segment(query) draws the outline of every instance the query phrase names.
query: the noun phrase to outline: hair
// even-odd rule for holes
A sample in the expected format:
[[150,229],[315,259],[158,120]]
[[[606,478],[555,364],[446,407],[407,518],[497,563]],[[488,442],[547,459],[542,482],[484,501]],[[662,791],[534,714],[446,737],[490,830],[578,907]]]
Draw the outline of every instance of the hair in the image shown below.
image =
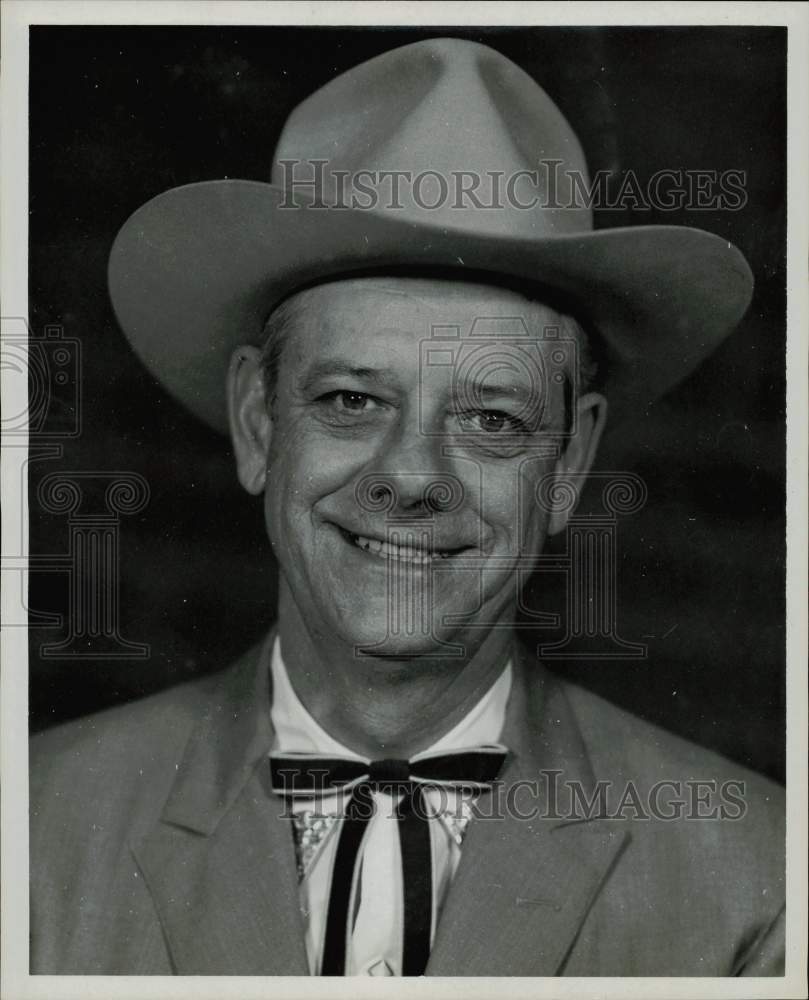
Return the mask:
[[270,314],[263,327],[262,336],[263,343],[261,357],[261,365],[267,399],[271,405],[276,395],[282,352],[288,336],[301,311],[301,294],[294,294],[281,302]]
[[576,367],[572,371],[568,371],[564,386],[564,411],[565,429],[572,430],[575,424],[573,409],[577,399],[597,387],[600,368],[593,351],[593,339],[579,321],[566,313],[558,313],[560,326],[567,338],[574,340],[577,346],[576,357],[573,363]]
[[[565,383],[565,421],[567,428],[572,425],[572,410],[574,399],[596,388],[601,368],[594,354],[593,346],[595,338],[589,335],[584,325],[573,316],[546,304],[544,297],[529,296],[524,289],[518,289],[533,306],[540,306],[545,310],[551,309],[565,339],[575,340],[577,346],[574,363],[578,361],[577,370],[568,371]],[[291,330],[300,316],[305,298],[304,293],[312,286],[307,286],[284,299],[273,309],[264,325],[261,364],[267,398],[270,406],[274,402],[277,392],[277,385],[283,349]],[[543,322],[547,326],[547,318],[543,316]]]

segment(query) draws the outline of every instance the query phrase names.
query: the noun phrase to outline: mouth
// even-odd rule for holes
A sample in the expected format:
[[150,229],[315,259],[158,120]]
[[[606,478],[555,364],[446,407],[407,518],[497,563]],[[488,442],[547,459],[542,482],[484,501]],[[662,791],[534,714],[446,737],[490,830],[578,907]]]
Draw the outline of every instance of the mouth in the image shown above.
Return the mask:
[[420,532],[410,527],[402,528],[400,532],[392,531],[390,539],[386,540],[352,533],[338,526],[338,530],[346,541],[370,555],[385,560],[390,560],[418,565],[426,565],[439,560],[447,560],[458,554],[471,551],[469,546],[440,549],[430,547],[427,532]]

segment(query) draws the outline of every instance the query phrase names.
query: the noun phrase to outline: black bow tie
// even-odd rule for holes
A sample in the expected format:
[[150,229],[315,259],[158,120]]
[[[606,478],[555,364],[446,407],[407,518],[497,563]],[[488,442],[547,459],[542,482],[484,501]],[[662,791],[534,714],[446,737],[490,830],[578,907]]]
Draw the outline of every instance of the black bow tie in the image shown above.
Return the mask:
[[311,797],[350,791],[334,859],[332,880],[320,975],[344,975],[349,935],[349,909],[354,870],[366,826],[375,812],[371,791],[385,791],[402,796],[396,808],[401,851],[404,899],[403,976],[421,975],[426,967],[432,934],[432,863],[430,834],[423,790],[430,788],[477,792],[485,791],[498,776],[508,750],[499,744],[446,753],[416,755],[412,760],[388,759],[373,761],[305,754],[271,754],[270,762],[273,791],[285,798]]
[[376,790],[397,789],[404,792],[414,783],[457,790],[482,790],[496,778],[507,752],[499,743],[445,753],[428,753],[417,755],[411,760],[389,758],[373,761],[344,757],[325,757],[309,753],[275,753],[270,755],[272,790],[285,797],[313,796],[349,790],[362,783]]

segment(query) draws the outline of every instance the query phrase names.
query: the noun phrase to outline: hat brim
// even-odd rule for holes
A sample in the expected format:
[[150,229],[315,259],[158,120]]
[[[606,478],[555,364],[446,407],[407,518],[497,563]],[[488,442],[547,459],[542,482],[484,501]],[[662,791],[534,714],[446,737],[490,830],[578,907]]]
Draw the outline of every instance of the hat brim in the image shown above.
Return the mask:
[[606,229],[573,234],[511,237],[447,228],[393,214],[352,209],[318,209],[297,195],[295,208],[283,207],[290,197],[277,186],[253,181],[227,180],[198,183],[166,191],[143,206],[126,221],[113,244],[109,265],[109,288],[116,317],[138,355],[169,392],[214,429],[227,432],[225,375],[232,350],[240,344],[259,343],[264,323],[275,304],[298,287],[340,274],[406,266],[426,271],[438,268],[492,273],[556,291],[600,339],[606,368],[603,384],[614,420],[639,411],[690,373],[740,321],[752,298],[753,276],[742,253],[726,240],[698,229],[675,226],[649,226]]

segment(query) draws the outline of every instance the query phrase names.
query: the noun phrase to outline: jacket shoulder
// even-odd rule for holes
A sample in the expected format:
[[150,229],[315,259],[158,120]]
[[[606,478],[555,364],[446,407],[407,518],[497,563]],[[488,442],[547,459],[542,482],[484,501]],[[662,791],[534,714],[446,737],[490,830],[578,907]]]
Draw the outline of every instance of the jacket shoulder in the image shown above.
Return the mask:
[[682,870],[701,871],[706,878],[721,870],[733,872],[738,884],[749,884],[750,891],[782,896],[785,876],[786,805],[784,787],[768,778],[713,751],[651,723],[574,684],[564,683],[564,693],[583,737],[594,777],[607,783],[608,813],[628,819],[636,842],[646,844],[650,855],[665,853],[668,865],[681,854]]
[[166,689],[153,695],[64,723],[31,736],[29,755],[29,797],[32,834],[51,825],[57,818],[61,826],[84,822],[89,816],[103,817],[107,831],[124,816],[137,827],[139,818],[145,825],[155,820],[172,784],[192,730],[207,711],[218,679],[227,674],[227,670]]
[[784,790],[782,786],[761,774],[718,753],[650,722],[578,685],[561,680],[560,685],[581,729],[595,771],[618,777],[633,777],[647,785],[669,779],[696,781],[742,782],[758,798],[771,801],[776,811],[783,806]]
[[[620,917],[639,941],[654,938],[686,941],[686,953],[704,963],[703,968],[726,969],[722,974],[778,974],[783,965],[783,928],[781,923],[785,892],[785,796],[783,787],[752,770],[647,721],[579,686],[560,680],[563,696],[575,720],[595,780],[605,786],[603,815],[610,833],[625,832],[627,846],[602,895],[600,912],[607,924]],[[581,945],[595,946],[606,928],[596,920],[581,935]],[[688,966],[673,951],[664,958],[681,975]]]
[[33,734],[30,741],[31,769],[55,767],[69,768],[76,759],[93,755],[106,756],[113,746],[123,747],[129,753],[152,755],[156,749],[147,734],[158,735],[171,742],[198,718],[221,672],[176,685],[151,695],[80,717]]

